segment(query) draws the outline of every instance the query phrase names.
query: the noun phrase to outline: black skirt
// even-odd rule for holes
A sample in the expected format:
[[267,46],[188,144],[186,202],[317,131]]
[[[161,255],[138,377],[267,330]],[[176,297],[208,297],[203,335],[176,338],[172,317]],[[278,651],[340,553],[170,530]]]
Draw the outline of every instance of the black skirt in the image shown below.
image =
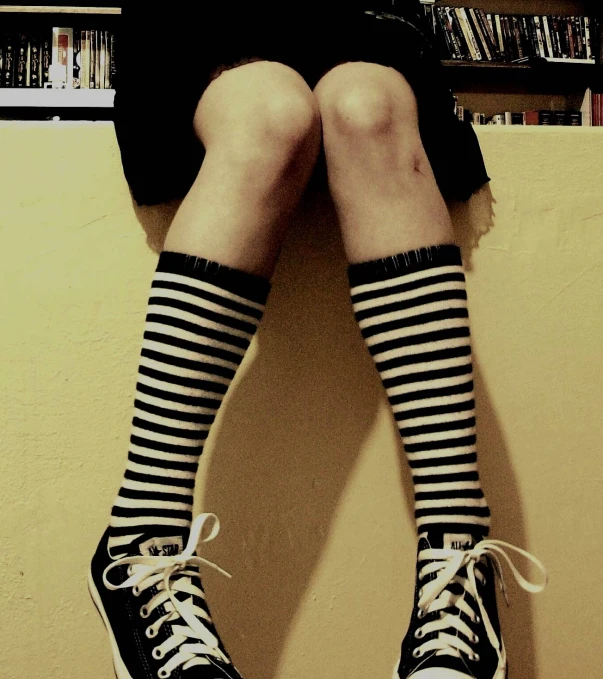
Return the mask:
[[[127,3],[123,10],[115,101],[115,126],[125,177],[138,205],[155,205],[187,194],[199,171],[206,151],[193,132],[193,114],[214,69],[252,57],[282,62],[299,72],[312,90],[324,73],[341,61],[366,61],[393,67],[405,76],[417,98],[421,138],[442,195],[447,199],[466,200],[489,179],[479,144],[472,125],[455,117],[453,95],[418,0],[306,0],[297,4],[264,0],[257,3],[244,2],[192,3],[173,2],[167,11],[149,3]],[[314,175],[326,183],[325,157],[322,153]]]

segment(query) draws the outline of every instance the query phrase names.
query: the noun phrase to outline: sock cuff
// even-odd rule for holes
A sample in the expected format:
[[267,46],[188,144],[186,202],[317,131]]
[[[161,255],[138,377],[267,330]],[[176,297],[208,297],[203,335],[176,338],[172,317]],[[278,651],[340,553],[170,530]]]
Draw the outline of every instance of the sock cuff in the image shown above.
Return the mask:
[[445,244],[441,245],[429,246],[371,261],[349,264],[347,270],[349,282],[351,287],[385,280],[403,275],[438,267],[452,265],[462,265],[462,261],[460,248],[455,244]]
[[216,285],[221,288],[259,304],[266,304],[271,287],[271,281],[264,277],[227,266],[214,261],[192,255],[170,251],[163,251],[160,255],[156,271],[184,275]]

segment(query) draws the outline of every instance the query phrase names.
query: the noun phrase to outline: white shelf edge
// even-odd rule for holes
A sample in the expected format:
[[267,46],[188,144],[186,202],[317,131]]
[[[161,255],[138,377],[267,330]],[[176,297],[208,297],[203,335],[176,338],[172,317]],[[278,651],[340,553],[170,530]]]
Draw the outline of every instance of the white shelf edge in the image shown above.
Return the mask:
[[70,6],[56,6],[0,5],[0,13],[38,13],[51,14],[55,13],[68,14],[93,14],[97,15],[106,14],[116,15],[121,14],[121,8],[117,7],[90,7],[84,6],[80,7]]
[[109,89],[62,89],[40,88],[0,88],[0,107],[38,107],[59,108],[112,108],[115,90]]
[[595,65],[596,63],[594,59],[576,59],[556,58],[544,57],[548,62],[557,63],[565,63],[586,64],[590,64]]

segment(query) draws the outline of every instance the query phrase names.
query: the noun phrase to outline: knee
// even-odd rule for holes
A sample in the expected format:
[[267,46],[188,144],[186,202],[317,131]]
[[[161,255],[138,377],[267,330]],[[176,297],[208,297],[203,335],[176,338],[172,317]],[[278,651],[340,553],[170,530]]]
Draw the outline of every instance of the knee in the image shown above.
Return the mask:
[[413,91],[404,78],[393,69],[371,64],[363,65],[375,67],[368,73],[361,72],[353,73],[346,67],[355,67],[354,62],[336,67],[323,78],[315,90],[323,123],[337,133],[350,136],[375,138],[390,135],[394,129],[399,132],[400,126],[417,124],[416,103]]
[[310,150],[317,153],[320,140],[320,113],[316,99],[301,76],[285,65],[274,62],[256,62],[224,72],[210,84],[202,97],[194,116],[194,130],[206,148],[215,147],[241,160],[257,161],[262,158],[292,159]]

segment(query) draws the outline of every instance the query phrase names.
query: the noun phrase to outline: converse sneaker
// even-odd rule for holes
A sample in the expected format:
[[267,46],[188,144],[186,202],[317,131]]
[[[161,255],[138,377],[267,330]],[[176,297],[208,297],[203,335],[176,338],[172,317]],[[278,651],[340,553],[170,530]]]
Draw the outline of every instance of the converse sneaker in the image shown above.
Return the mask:
[[[547,573],[540,561],[525,551],[501,541],[486,539],[480,541],[470,534],[452,534],[430,529],[419,536],[417,567],[417,582],[415,590],[414,606],[408,631],[402,643],[401,657],[392,679],[504,679],[507,675],[507,661],[496,608],[495,575],[499,577],[502,592],[507,599],[501,567],[500,555],[506,560],[521,588],[534,593],[542,591],[546,585]],[[520,553],[535,564],[543,573],[544,583],[536,585],[525,580],[517,570],[505,549]]]
[[202,587],[199,571],[200,564],[209,565],[230,577],[225,571],[195,554],[202,530],[209,519],[214,519],[213,529],[203,543],[213,539],[219,531],[219,523],[215,514],[201,514],[193,522],[185,549],[186,534],[157,537],[142,536],[123,549],[127,553],[112,557],[108,549],[108,528],[103,536],[93,557],[89,574],[89,586],[92,597],[109,632],[115,671],[118,679],[168,679],[242,679],[233,666],[213,624]]

